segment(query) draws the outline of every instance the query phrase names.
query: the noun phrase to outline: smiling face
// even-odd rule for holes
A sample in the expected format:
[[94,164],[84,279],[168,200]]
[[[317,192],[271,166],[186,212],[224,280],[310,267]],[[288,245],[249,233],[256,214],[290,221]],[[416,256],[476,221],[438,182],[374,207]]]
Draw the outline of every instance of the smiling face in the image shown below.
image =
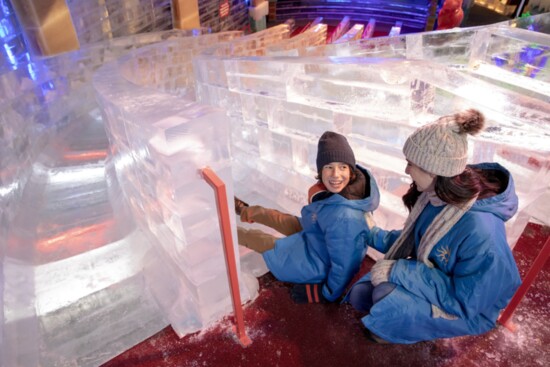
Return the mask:
[[332,162],[328,164],[323,166],[321,174],[322,183],[324,184],[328,191],[334,193],[338,193],[346,187],[350,181],[350,173],[351,175],[350,167],[348,164],[340,162]]
[[405,172],[411,176],[412,180],[416,183],[417,189],[421,192],[434,190],[435,184],[436,175],[430,173],[412,163],[407,160],[407,166]]

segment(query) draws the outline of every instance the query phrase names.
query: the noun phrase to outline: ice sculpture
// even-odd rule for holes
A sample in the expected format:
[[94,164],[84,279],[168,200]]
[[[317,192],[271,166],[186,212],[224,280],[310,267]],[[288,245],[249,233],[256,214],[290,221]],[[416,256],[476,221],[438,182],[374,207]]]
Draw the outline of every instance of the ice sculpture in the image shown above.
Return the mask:
[[302,49],[309,46],[321,45],[325,44],[327,36],[327,25],[322,23],[314,26],[310,27],[303,32],[283,42],[268,47],[267,52],[268,55],[289,55],[295,56],[299,55]]
[[333,43],[345,43],[353,41],[355,41],[361,38],[364,32],[365,26],[362,24],[355,24],[341,37]]
[[[521,210],[508,227],[512,244],[532,214],[531,205],[548,192],[550,149],[546,143],[549,127],[548,81],[549,15],[542,15],[489,27],[386,37],[322,46],[324,24],[289,40],[290,26],[283,25],[241,38],[241,31],[191,37],[192,32],[162,32],[117,39],[90,45],[80,51],[2,70],[0,86],[1,112],[0,238],[2,251],[0,281],[1,362],[7,366],[69,365],[96,366],[170,324],[180,335],[199,329],[230,311],[222,265],[211,189],[197,176],[197,169],[209,164],[241,199],[297,214],[306,200],[306,189],[314,180],[316,140],[327,129],[345,133],[357,154],[358,161],[372,169],[382,191],[382,202],[375,219],[384,227],[398,227],[406,215],[399,199],[409,183],[400,149],[406,136],[418,126],[441,115],[468,107],[479,108],[488,118],[490,128],[472,142],[471,161],[494,160],[507,166],[516,178]],[[266,271],[260,257],[240,247],[243,292],[251,299],[257,283],[245,273],[259,275]],[[548,210],[538,208],[537,217],[548,216]]]
[[67,0],[67,6],[70,12],[80,45],[103,41],[110,39],[144,32],[168,30],[172,28],[171,0],[106,0],[102,1],[74,0]]
[[[168,39],[186,38],[204,33],[208,30],[158,32],[116,39],[91,45],[78,51],[2,70],[0,88],[2,105],[0,138],[2,142],[0,194],[1,268],[1,364],[7,366],[69,365],[94,366],[102,363],[165,327],[169,323],[147,289],[143,266],[161,262],[153,254],[150,240],[136,224],[130,212],[117,178],[115,165],[122,164],[117,155],[112,153],[90,79],[97,68],[134,48]],[[217,35],[209,38],[208,46],[219,39]]]
[[[405,214],[399,199],[410,183],[404,172],[404,163],[400,149],[407,135],[415,128],[442,115],[474,106],[486,114],[489,122],[487,131],[474,140],[470,154],[471,162],[496,161],[508,167],[516,179],[521,211],[507,224],[510,243],[514,244],[529,219],[528,206],[548,189],[550,154],[547,142],[549,111],[546,59],[550,40],[546,34],[520,29],[523,24],[534,29],[548,22],[548,14],[526,21],[500,24],[493,27],[415,34],[315,47],[301,47],[301,54],[316,56],[304,59],[284,57],[238,59],[225,61],[229,92],[240,95],[241,104],[231,103],[227,108],[234,125],[233,134],[235,182],[247,171],[254,172],[255,180],[247,182],[248,192],[236,184],[236,191],[245,200],[254,201],[298,214],[297,210],[305,201],[303,196],[314,175],[314,143],[322,130],[331,129],[346,135],[357,153],[358,160],[370,167],[380,182],[382,193],[381,207],[376,214],[378,222],[385,227],[400,227]],[[203,94],[203,100],[216,105],[217,100]],[[273,204],[273,191],[279,195]]]
[[[229,125],[226,114],[219,109],[198,104],[167,91],[177,94],[186,89],[189,72],[185,67],[186,61],[190,66],[194,48],[183,47],[185,42],[173,41],[144,48],[128,57],[103,67],[95,74],[94,85],[105,116],[106,129],[110,138],[111,146],[116,152],[116,171],[132,211],[149,238],[162,263],[162,266],[149,265],[145,271],[152,292],[172,327],[180,336],[200,330],[232,310],[220,229],[218,223],[215,196],[211,188],[200,176],[200,170],[208,165],[226,184],[228,198],[233,198],[229,137]],[[250,291],[246,285],[241,285],[241,296],[244,302],[254,297],[257,284]],[[197,38],[222,37],[223,33]]]

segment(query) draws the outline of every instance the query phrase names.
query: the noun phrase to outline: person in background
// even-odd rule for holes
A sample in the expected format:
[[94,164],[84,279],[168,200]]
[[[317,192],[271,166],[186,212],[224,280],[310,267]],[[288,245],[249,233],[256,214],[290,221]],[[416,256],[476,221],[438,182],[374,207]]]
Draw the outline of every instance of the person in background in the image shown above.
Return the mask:
[[437,16],[437,30],[442,30],[455,28],[460,26],[464,18],[464,13],[462,7],[462,0],[445,0]]
[[365,315],[362,320],[369,338],[377,342],[412,343],[439,338],[482,334],[493,328],[500,312],[507,304],[520,284],[520,276],[505,234],[505,222],[517,212],[518,202],[511,174],[498,163],[466,164],[468,151],[467,134],[477,134],[484,127],[484,116],[477,110],[469,110],[443,117],[433,123],[420,127],[406,140],[403,151],[407,161],[406,173],[414,180],[402,200],[409,211],[403,230],[388,231],[373,226],[367,239],[368,245],[385,254],[384,259],[376,261],[371,271],[354,284],[344,299]]
[[316,162],[319,181],[308,190],[309,204],[302,208],[300,218],[295,216],[259,206],[250,206],[236,198],[235,203],[236,211],[242,222],[255,222],[273,228],[287,237],[278,238],[257,229],[246,229],[238,226],[238,243],[262,254],[268,268],[279,281],[295,283],[291,291],[292,299],[298,303],[316,303],[333,302],[339,299],[358,270],[366,252],[366,240],[368,228],[365,224],[366,218],[379,206],[379,191],[374,179],[368,170],[356,164],[355,156],[346,138],[338,133],[327,131],[319,138]]

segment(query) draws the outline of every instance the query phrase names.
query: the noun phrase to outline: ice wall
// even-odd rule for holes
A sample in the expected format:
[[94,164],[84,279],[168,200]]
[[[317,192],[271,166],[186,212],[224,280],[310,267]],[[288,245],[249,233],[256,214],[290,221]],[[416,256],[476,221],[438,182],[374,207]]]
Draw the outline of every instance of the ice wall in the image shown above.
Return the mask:
[[199,35],[207,30],[197,30],[193,32],[170,31],[126,37],[91,45],[76,52],[26,63],[21,62],[12,68],[2,70],[0,77],[0,150],[0,227],[1,271],[0,275],[1,329],[0,361],[3,366],[73,365],[86,366],[99,365],[165,327],[168,323],[147,288],[143,267],[161,260],[151,255],[151,242],[136,224],[125,200],[116,173],[116,156],[112,154],[91,83],[91,76],[99,66],[135,48],[164,40]]
[[[516,179],[521,211],[508,226],[512,244],[532,214],[529,203],[536,203],[549,185],[548,111],[548,17],[544,15],[491,27],[407,35],[319,47],[319,31],[291,40],[287,24],[242,38],[239,32],[186,38],[194,33],[160,32],[96,43],[76,52],[1,70],[0,81],[0,166],[1,323],[1,362],[7,366],[69,365],[96,366],[171,323],[179,335],[198,330],[230,310],[219,244],[213,196],[196,171],[208,164],[227,181],[230,195],[297,214],[306,201],[306,189],[313,183],[317,138],[328,128],[347,135],[361,163],[371,168],[382,190],[382,203],[375,216],[381,227],[399,227],[406,214],[399,200],[409,183],[400,149],[406,137],[418,126],[445,114],[471,107],[479,108],[488,118],[489,128],[472,142],[471,161],[495,160],[510,168]],[[240,247],[241,273],[259,275],[266,271],[260,256]],[[252,299],[257,281],[245,275],[240,286],[244,296]],[[298,51],[288,47],[294,41]]]
[[268,47],[266,51],[266,55],[289,55],[296,56],[300,54],[304,48],[313,46],[324,45],[327,39],[327,25],[322,23],[311,26],[299,34],[293,37]]
[[[198,175],[197,169],[209,164],[226,182],[230,199],[232,195],[228,126],[225,114],[216,109],[194,103],[195,91],[191,60],[197,52],[239,37],[241,31],[199,36],[208,30],[195,30],[190,32],[170,31],[144,34],[91,44],[79,51],[19,65],[1,73],[2,118],[1,223],[1,264],[1,365],[66,365],[97,366],[170,324],[181,335],[198,330],[231,311],[213,192]],[[265,46],[289,37],[287,25],[217,48],[217,52],[241,52],[262,53]],[[90,79],[99,67],[135,49],[152,43],[160,44],[104,68],[98,75],[94,89]],[[257,290],[257,279],[245,276],[241,286],[243,302],[252,298]]]
[[[229,103],[219,100],[220,91],[198,94],[202,101],[226,107],[232,119],[235,191],[243,200],[271,206],[297,214],[305,201],[305,193],[314,178],[316,141],[324,130],[331,129],[347,135],[359,161],[371,169],[382,189],[381,208],[374,214],[381,227],[400,228],[406,214],[400,200],[410,181],[406,174],[401,148],[407,136],[417,127],[441,116],[467,108],[477,108],[487,116],[488,126],[485,132],[473,140],[470,151],[470,162],[495,161],[505,165],[514,175],[520,200],[519,214],[506,224],[511,245],[515,243],[530,217],[528,207],[544,194],[550,181],[550,148],[547,143],[549,128],[548,82],[546,61],[550,39],[548,35],[537,31],[546,29],[548,14],[526,20],[505,23],[490,27],[406,35],[315,47],[301,46],[297,54],[306,57],[279,57],[245,58],[224,61]],[[206,90],[202,85],[209,82],[198,79],[197,86]]]
[[70,12],[80,45],[84,45],[139,33],[167,30],[172,28],[171,0],[108,0],[100,1],[78,0],[67,0],[67,6]]
[[[241,32],[225,32],[183,40],[176,40],[143,48],[116,62],[104,66],[95,74],[94,85],[103,112],[112,150],[116,151],[115,166],[124,194],[140,227],[148,233],[153,247],[162,263],[148,266],[145,272],[152,292],[163,313],[179,336],[202,329],[232,311],[232,307],[214,191],[201,177],[200,170],[209,166],[225,182],[230,209],[233,204],[229,125],[227,115],[220,109],[195,103],[188,89],[194,85],[189,78],[192,56],[201,49],[200,45],[210,45],[241,36]],[[252,277],[246,283],[241,275],[241,299],[246,302],[257,294],[257,280]],[[231,212],[231,221],[235,223],[235,214]]]
[[[230,147],[230,120],[225,111],[195,103],[195,82],[191,68],[193,57],[201,54],[206,63],[214,55],[234,56],[262,53],[267,46],[288,37],[289,30],[287,24],[241,38],[241,32],[225,32],[188,39],[181,39],[143,48],[117,61],[101,68],[95,75],[94,84],[103,113],[112,148],[116,153],[115,166],[124,194],[139,225],[148,235],[164,266],[148,266],[145,272],[152,292],[163,313],[179,336],[202,329],[231,311],[227,276],[213,191],[200,176],[200,169],[209,166],[225,181],[228,194],[228,206],[232,207],[233,188]],[[241,297],[244,302],[256,296],[258,282],[253,276],[247,277],[248,272],[241,272]],[[219,75],[219,70],[215,70],[209,76]],[[231,212],[231,221],[235,223],[235,214]],[[235,249],[239,248],[234,234]]]

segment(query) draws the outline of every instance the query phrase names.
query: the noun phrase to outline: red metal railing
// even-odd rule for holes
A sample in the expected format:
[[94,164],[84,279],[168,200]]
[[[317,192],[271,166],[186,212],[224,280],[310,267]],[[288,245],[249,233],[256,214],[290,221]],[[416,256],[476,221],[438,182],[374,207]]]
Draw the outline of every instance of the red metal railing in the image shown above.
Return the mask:
[[240,342],[243,346],[247,346],[251,344],[251,340],[246,334],[244,326],[244,319],[239,288],[239,284],[232,237],[230,220],[226,189],[223,181],[208,166],[201,171],[203,179],[215,190],[218,213],[219,218],[227,270],[232,301],[235,319],[235,331]]

